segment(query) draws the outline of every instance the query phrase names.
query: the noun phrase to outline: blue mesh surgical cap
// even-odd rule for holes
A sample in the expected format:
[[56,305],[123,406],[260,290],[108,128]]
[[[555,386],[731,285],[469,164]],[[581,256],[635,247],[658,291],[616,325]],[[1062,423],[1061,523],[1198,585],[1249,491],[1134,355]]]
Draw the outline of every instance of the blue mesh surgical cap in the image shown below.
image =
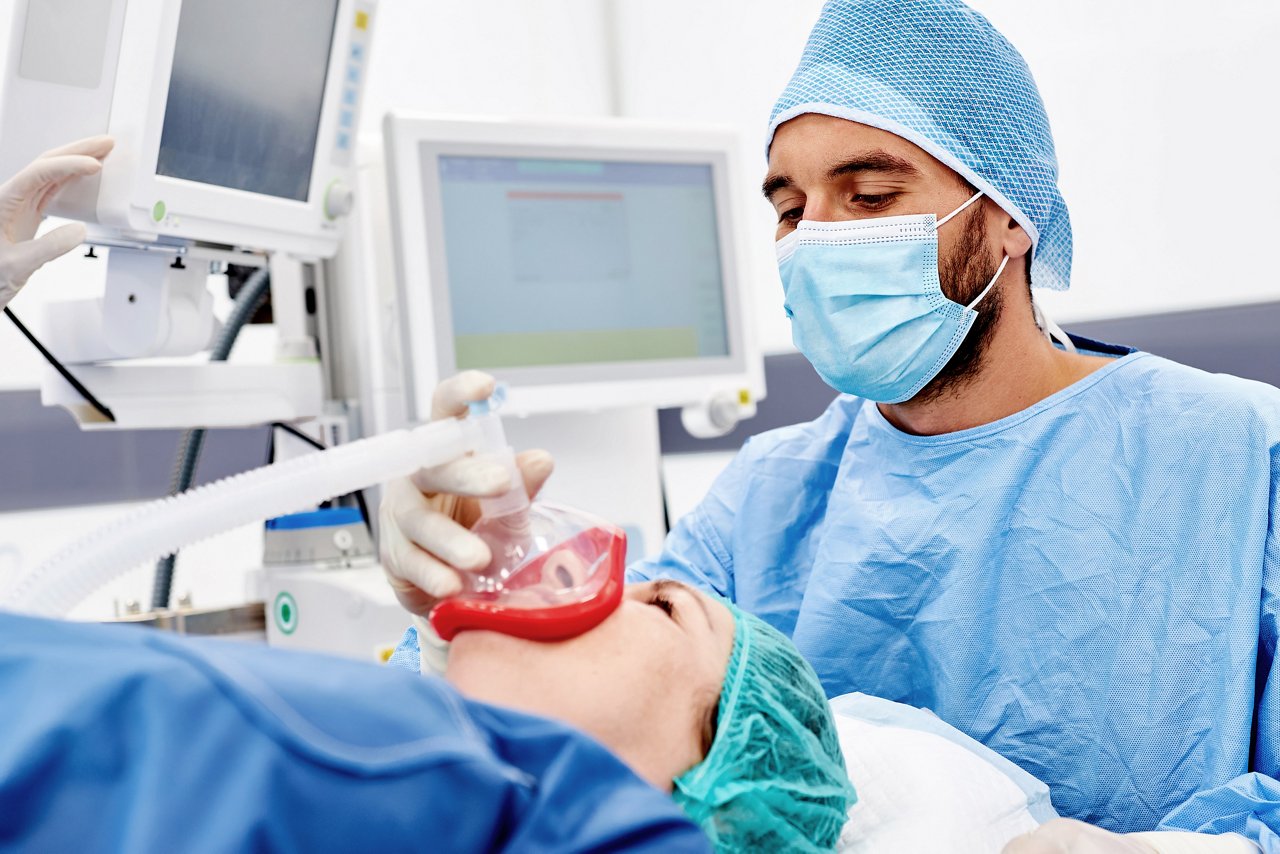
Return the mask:
[[706,759],[674,781],[674,799],[708,836],[719,854],[734,852],[829,852],[834,848],[856,796],[848,779],[829,703],[814,671],[784,634],[726,601],[735,619],[735,638],[719,702],[717,729]]
[[1058,167],[1048,119],[1030,70],[1017,50],[981,15],[958,0],[829,0],[812,32],[795,73],[773,109],[767,136],[770,143],[779,124],[802,114],[819,113],[879,128],[916,144],[985,193],[1020,224],[1033,240],[1032,286],[1063,291],[1069,287],[1072,258],[1072,232],[1067,208],[1057,185]]

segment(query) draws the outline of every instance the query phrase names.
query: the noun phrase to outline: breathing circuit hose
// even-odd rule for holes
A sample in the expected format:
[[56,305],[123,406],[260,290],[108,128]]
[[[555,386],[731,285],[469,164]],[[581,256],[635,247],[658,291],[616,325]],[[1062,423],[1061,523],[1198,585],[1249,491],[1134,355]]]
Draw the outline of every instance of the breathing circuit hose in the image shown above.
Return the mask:
[[412,473],[420,468],[443,464],[481,447],[482,439],[475,421],[446,419],[412,429],[395,431],[246,472],[173,496],[154,501],[87,535],[17,580],[0,599],[0,607],[41,616],[64,616],[86,596],[126,571],[232,528],[314,507],[320,502]]

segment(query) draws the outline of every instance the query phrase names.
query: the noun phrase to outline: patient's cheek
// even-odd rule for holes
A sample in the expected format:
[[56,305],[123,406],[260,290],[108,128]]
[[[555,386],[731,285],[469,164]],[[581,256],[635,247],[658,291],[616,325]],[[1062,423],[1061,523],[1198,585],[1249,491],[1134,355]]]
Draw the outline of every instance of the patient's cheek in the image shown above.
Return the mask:
[[636,664],[636,669],[650,685],[651,690],[663,694],[668,694],[679,688],[693,688],[699,681],[698,669],[692,663],[694,659],[687,640],[682,644],[673,644],[666,638],[660,638],[647,645]]

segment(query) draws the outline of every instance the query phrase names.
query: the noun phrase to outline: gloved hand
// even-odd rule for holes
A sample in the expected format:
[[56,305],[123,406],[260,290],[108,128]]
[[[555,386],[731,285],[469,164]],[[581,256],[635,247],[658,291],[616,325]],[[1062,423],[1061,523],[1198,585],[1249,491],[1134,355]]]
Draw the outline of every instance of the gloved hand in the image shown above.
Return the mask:
[[[473,455],[437,467],[420,470],[411,477],[392,482],[386,489],[380,509],[380,559],[399,602],[410,612],[425,617],[438,601],[462,591],[460,572],[482,570],[492,560],[487,544],[468,530],[480,516],[477,498],[496,496],[510,488],[510,477],[499,462]],[[433,394],[432,420],[466,415],[468,403],[488,398],[494,391],[494,378],[476,371],[466,371],[442,382]],[[546,451],[527,451],[516,456],[529,497],[534,498],[552,472],[553,460]],[[419,621],[420,631],[426,621]]]
[[99,136],[81,140],[44,153],[0,187],[0,308],[5,307],[25,284],[30,276],[45,263],[73,249],[85,240],[86,229],[82,223],[70,223],[53,230],[37,239],[33,239],[49,203],[62,188],[75,179],[96,174],[101,170],[103,160],[114,147],[111,137]]
[[1157,854],[1156,849],[1137,839],[1113,833],[1079,821],[1068,819],[1055,819],[1046,823],[1033,832],[1017,838],[1007,844],[1003,850],[1003,854]]

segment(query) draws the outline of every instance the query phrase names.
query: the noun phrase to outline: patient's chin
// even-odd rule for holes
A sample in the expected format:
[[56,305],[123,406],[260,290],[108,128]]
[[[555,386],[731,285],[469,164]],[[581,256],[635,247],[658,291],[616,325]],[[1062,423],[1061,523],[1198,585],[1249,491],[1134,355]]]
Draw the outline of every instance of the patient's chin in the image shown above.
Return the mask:
[[482,631],[467,631],[458,633],[451,642],[445,674],[446,678],[465,694],[473,698],[492,702],[501,700],[500,690],[510,681],[514,662],[518,662],[521,657],[519,648],[513,645],[515,639],[492,632]]
[[502,652],[509,653],[531,642],[493,631],[479,630],[466,630],[458,633],[451,642],[449,655],[450,661],[457,659],[465,659],[478,656],[485,657]]
[[451,679],[456,675],[468,672],[498,675],[508,670],[515,672],[528,667],[552,648],[559,645],[527,640],[496,632],[481,630],[469,630],[458,633],[450,644],[447,673]]

